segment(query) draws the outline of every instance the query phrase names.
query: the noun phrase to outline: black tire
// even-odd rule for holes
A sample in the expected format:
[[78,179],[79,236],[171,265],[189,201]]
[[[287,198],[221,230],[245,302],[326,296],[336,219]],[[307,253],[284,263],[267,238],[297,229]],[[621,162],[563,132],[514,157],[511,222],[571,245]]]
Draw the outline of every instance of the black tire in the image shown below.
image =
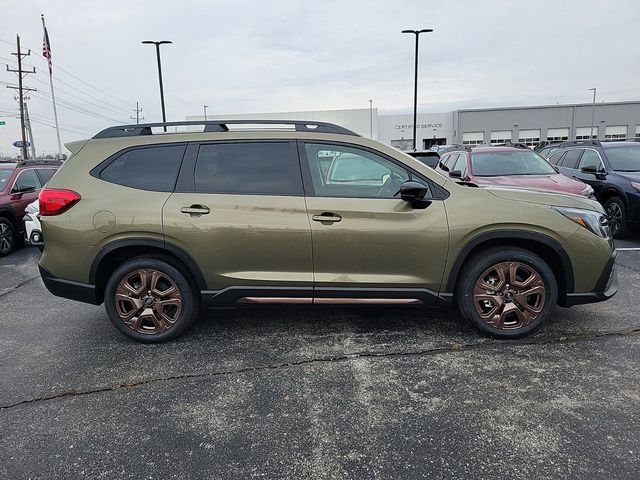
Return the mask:
[[627,222],[627,214],[624,202],[620,197],[613,197],[605,201],[604,208],[609,218],[609,226],[612,236],[615,238],[621,239],[629,237],[631,233],[631,229]]
[[0,257],[5,256],[11,253],[14,249],[16,245],[16,232],[14,227],[12,223],[7,218],[0,217]]
[[[197,291],[177,268],[161,260],[154,258],[135,258],[124,263],[111,274],[105,289],[105,309],[113,325],[123,334],[141,343],[158,343],[175,339],[189,328],[198,316],[200,299]],[[164,290],[153,290],[149,288],[153,283]],[[126,289],[139,286],[139,294]],[[124,318],[131,315],[127,323]],[[117,293],[121,294],[118,301],[116,297]],[[163,292],[173,292],[165,296]]]
[[[543,259],[528,250],[515,247],[503,247],[480,252],[464,264],[457,286],[456,293],[457,305],[462,316],[470,322],[483,333],[500,338],[518,338],[529,334],[540,328],[550,317],[557,303],[558,293],[557,281],[551,269]],[[501,279],[497,269],[508,269],[509,264],[516,266],[515,272],[516,282],[511,279],[511,270],[502,272],[504,288],[499,289]],[[489,284],[496,286],[497,290],[482,290],[483,286]],[[532,281],[531,287],[517,285]],[[486,315],[484,320],[479,311]],[[481,277],[485,282],[481,286]],[[500,292],[496,295],[486,294]],[[534,314],[531,310],[540,311]],[[545,287],[543,291],[538,287]],[[529,305],[523,307],[524,302]],[[498,309],[493,313],[493,308]]]

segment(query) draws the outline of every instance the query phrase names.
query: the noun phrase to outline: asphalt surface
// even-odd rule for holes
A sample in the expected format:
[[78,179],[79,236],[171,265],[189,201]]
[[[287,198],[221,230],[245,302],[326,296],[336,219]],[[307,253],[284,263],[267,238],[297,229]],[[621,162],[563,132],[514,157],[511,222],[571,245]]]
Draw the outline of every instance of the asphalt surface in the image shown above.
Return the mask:
[[[517,341],[500,341],[481,336],[452,310],[407,308],[317,308],[299,307],[214,311],[199,321],[189,333],[173,343],[143,346],[129,341],[112,328],[102,308],[56,298],[48,293],[37,275],[38,250],[24,248],[0,260],[0,478],[363,478],[537,478],[640,478],[640,251],[620,250],[618,258],[621,291],[609,302],[557,310],[553,321],[536,335]],[[640,239],[617,244],[621,248],[640,248]]]

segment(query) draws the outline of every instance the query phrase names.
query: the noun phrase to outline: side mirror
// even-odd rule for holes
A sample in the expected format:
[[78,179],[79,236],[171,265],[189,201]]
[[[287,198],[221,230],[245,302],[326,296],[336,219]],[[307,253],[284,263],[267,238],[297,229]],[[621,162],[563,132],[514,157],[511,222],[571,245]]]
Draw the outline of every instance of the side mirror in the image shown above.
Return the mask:
[[405,181],[400,187],[399,193],[401,198],[412,206],[412,208],[421,209],[427,208],[432,202],[424,199],[428,191],[428,187],[421,183],[414,181]]
[[462,172],[459,170],[453,170],[455,171],[450,171],[449,174],[450,177],[455,178],[461,179],[462,177]]
[[19,188],[14,188],[11,193],[21,195],[27,193],[35,192],[36,188],[33,186],[25,186],[27,187]]

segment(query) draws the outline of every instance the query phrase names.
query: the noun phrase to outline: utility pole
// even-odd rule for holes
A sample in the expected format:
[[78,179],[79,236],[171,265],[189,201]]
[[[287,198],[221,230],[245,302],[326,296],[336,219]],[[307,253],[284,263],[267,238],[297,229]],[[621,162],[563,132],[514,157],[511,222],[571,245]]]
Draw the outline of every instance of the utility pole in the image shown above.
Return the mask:
[[140,113],[142,110],[139,106],[139,104],[140,103],[136,102],[136,107],[134,110],[135,114],[135,118],[134,116],[130,116],[130,119],[134,119],[136,120],[136,124],[139,124],[141,119],[144,119],[144,117],[142,117],[141,118]]
[[[21,127],[22,147],[22,157],[25,161],[28,158],[25,126],[24,105],[24,91],[34,91],[34,89],[30,89],[23,87],[23,80],[26,75],[31,73],[35,73],[35,67],[30,71],[26,71],[22,69],[22,61],[23,57],[29,56],[31,52],[23,53],[21,51],[19,34],[16,36],[17,46],[17,52],[11,54],[17,56],[18,69],[10,69],[7,64],[7,71],[17,73],[18,77],[18,88],[17,86],[20,106]],[[6,87],[16,89],[15,85]]]
[[203,105],[204,117],[204,121],[207,121],[207,111],[208,105],[204,104],[206,105]]
[[370,138],[373,139],[373,114],[372,103],[372,99],[369,99],[370,120]]
[[596,93],[596,89],[595,87],[588,90],[593,90],[592,114],[591,125],[591,138],[592,140],[594,135],[595,111]]
[[25,122],[28,135],[31,154],[31,158],[35,160],[36,158],[36,153],[33,135],[28,109],[27,103],[25,98],[24,108],[25,114]]

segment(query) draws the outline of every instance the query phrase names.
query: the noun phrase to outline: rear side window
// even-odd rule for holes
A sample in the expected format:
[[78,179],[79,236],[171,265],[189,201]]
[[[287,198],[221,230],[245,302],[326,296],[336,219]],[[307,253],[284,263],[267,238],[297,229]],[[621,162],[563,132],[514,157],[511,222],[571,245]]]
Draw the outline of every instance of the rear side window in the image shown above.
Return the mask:
[[164,146],[137,148],[128,150],[121,154],[100,172],[99,177],[103,180],[128,187],[151,191],[172,192],[174,188],[186,145],[165,145]]
[[252,142],[248,143],[229,143],[205,144],[200,146],[195,167],[195,191],[201,193],[254,194],[277,195],[297,195],[302,194],[301,174],[298,159],[293,154],[293,148],[289,142]]
[[47,169],[36,169],[37,174],[42,184],[43,185],[44,185],[50,181],[56,170],[54,169],[49,168]]
[[577,167],[579,158],[582,151],[578,149],[569,150],[563,158],[561,166],[567,168],[576,169]]
[[548,157],[548,161],[553,164],[556,165],[561,165],[561,160],[564,154],[564,152],[557,152]]

